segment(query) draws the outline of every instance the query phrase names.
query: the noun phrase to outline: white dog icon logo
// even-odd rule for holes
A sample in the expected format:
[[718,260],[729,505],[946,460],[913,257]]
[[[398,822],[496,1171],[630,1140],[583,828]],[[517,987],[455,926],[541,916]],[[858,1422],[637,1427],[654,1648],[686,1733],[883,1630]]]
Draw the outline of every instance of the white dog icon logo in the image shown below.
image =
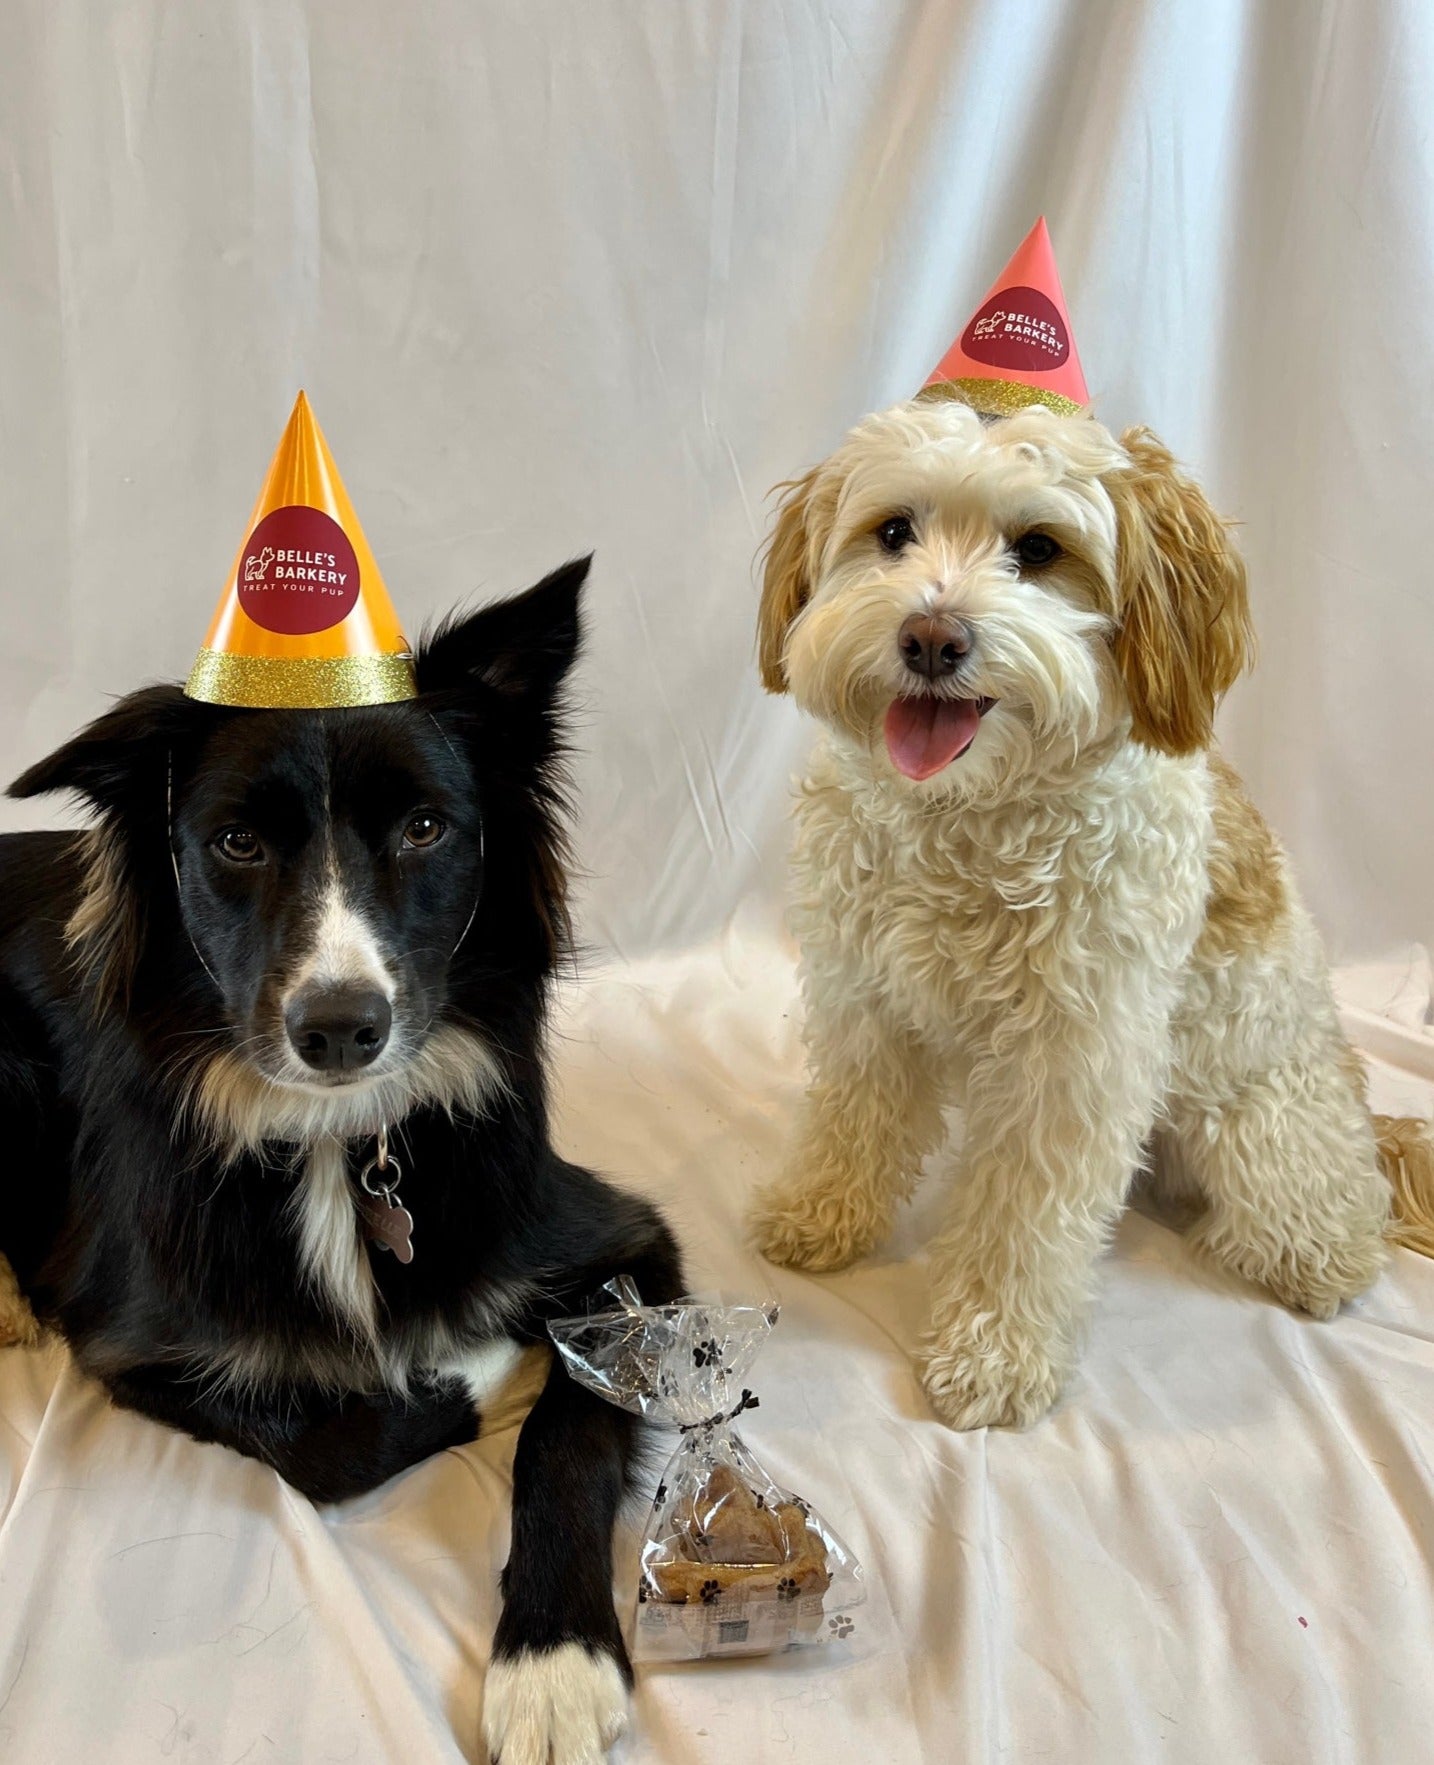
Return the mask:
[[263,582],[268,568],[274,557],[273,549],[266,545],[257,557],[251,555],[245,559],[244,582]]
[[973,335],[977,337],[989,337],[994,335],[1007,318],[1006,311],[999,310],[986,317],[978,320],[974,326]]

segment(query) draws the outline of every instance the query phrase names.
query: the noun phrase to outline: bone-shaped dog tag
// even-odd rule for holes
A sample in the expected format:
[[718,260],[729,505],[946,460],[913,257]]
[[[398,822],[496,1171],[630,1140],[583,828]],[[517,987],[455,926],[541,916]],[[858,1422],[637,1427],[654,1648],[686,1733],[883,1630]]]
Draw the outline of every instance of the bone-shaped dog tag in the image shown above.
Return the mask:
[[412,1233],[413,1217],[398,1201],[395,1195],[390,1194],[364,1195],[361,1201],[361,1211],[366,1237],[380,1248],[392,1252],[400,1263],[407,1264],[413,1261]]

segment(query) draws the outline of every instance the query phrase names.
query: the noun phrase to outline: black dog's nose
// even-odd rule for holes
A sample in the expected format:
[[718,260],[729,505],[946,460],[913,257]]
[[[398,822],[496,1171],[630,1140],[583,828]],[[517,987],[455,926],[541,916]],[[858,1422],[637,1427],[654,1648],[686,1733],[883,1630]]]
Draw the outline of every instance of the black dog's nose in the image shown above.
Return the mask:
[[294,1050],[307,1065],[318,1071],[354,1070],[370,1064],[384,1048],[391,1030],[392,1010],[386,998],[378,991],[343,988],[305,988],[292,1000],[285,1013],[285,1027]]
[[915,613],[903,622],[898,637],[898,646],[906,667],[915,673],[934,680],[955,673],[960,660],[973,646],[970,627],[955,618]]

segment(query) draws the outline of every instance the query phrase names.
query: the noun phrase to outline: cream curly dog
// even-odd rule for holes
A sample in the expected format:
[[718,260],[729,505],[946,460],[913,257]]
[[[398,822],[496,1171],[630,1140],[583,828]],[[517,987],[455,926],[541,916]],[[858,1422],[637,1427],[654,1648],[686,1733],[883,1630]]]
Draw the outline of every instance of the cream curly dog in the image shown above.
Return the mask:
[[1030,1423],[1053,1403],[1069,1370],[1095,1264],[1142,1165],[1202,1206],[1192,1234],[1209,1257],[1321,1319],[1372,1283],[1382,1265],[1391,1203],[1356,1059],[1339,1030],[1320,941],[1279,846],[1212,745],[1214,709],[1251,654],[1244,568],[1223,523],[1146,430],[1115,438],[1096,421],[1032,407],[991,422],[950,398],[908,403],[859,423],[834,454],[786,490],[768,559],[760,628],[761,674],[825,725],[799,797],[794,862],[794,928],[801,942],[811,1080],[791,1166],[757,1204],[755,1238],[769,1258],[806,1269],[838,1269],[878,1244],[942,1134],[942,1106],[965,1102],[962,1164],[931,1252],[932,1318],[923,1371],[932,1404],[953,1427]]

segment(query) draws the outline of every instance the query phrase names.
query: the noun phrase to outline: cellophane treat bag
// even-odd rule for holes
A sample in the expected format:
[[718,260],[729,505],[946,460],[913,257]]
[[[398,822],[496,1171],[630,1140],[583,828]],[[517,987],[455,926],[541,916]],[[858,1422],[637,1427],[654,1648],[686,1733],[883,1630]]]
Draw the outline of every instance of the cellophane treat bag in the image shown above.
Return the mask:
[[774,1482],[737,1436],[737,1418],[760,1405],[745,1380],[763,1342],[777,1323],[780,1308],[698,1297],[656,1307],[643,1306],[630,1280],[610,1283],[614,1308],[552,1323],[550,1333],[571,1377],[622,1408],[679,1430],[680,1438],[659,1483],[642,1541],[631,1650],[636,1661],[666,1662],[767,1653],[846,1637],[854,1628],[847,1612],[864,1598],[861,1568],[837,1535],[804,1500]]

